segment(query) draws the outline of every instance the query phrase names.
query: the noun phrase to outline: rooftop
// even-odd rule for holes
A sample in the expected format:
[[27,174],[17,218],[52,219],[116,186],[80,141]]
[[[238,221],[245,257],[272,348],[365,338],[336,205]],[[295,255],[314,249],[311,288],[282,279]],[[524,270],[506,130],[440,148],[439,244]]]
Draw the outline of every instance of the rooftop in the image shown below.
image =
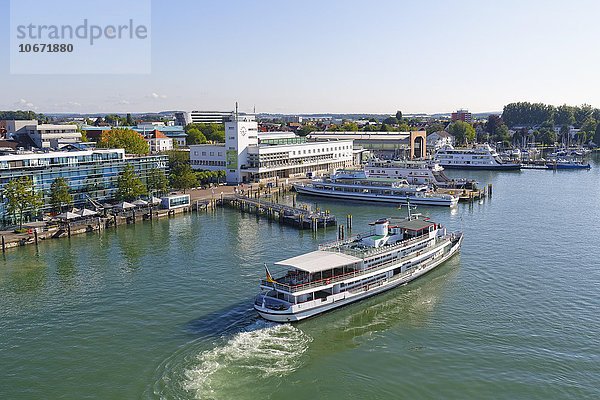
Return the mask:
[[435,224],[431,221],[418,218],[420,219],[414,219],[410,220],[404,219],[390,219],[390,227],[398,227],[413,231],[418,231],[429,227]]
[[310,273],[314,273],[326,270],[329,270],[362,261],[362,259],[343,253],[322,251],[319,250],[304,254],[281,261],[275,263],[275,265],[290,267]]

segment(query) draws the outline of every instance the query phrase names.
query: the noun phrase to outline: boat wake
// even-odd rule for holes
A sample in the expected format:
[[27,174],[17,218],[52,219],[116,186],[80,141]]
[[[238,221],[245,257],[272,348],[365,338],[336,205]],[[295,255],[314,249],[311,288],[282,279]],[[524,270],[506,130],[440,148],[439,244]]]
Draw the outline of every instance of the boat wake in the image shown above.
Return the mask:
[[210,350],[205,351],[197,356],[198,364],[188,369],[185,374],[187,379],[183,386],[197,398],[239,398],[247,396],[256,387],[256,383],[259,379],[263,384],[265,379],[282,377],[294,371],[301,366],[304,352],[308,349],[311,338],[298,329],[290,325],[281,325],[259,320],[244,331],[235,335],[225,343]]
[[161,377],[154,386],[151,398],[237,399],[260,396],[267,396],[278,383],[280,378],[289,374],[301,367],[304,361],[304,354],[308,349],[312,338],[299,329],[289,324],[278,324],[261,320],[257,320],[242,330],[228,337],[221,337],[210,349],[206,349],[206,342],[202,343],[198,340],[188,344],[163,365]]

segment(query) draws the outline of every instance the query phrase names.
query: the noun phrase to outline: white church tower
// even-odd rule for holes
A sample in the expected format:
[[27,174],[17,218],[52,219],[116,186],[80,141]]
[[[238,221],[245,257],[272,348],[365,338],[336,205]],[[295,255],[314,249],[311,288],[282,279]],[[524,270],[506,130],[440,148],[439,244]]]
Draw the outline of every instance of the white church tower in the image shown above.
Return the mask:
[[258,146],[258,125],[254,115],[239,114],[237,110],[237,102],[236,105],[236,110],[225,123],[226,170],[226,180],[228,184],[238,184],[244,181],[241,170],[242,166],[248,166],[248,146]]

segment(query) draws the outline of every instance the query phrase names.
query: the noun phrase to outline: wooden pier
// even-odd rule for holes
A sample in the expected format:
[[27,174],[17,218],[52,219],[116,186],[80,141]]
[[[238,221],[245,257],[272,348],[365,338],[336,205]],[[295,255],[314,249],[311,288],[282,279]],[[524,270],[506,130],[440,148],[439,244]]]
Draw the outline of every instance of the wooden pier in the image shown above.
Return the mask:
[[328,211],[312,211],[308,209],[295,207],[267,201],[260,199],[253,199],[245,196],[237,195],[232,196],[226,196],[218,200],[218,204],[231,207],[239,210],[244,213],[250,213],[259,216],[265,217],[270,220],[279,222],[279,223],[296,227],[299,229],[309,229],[315,231],[320,228],[326,229],[328,227],[336,226],[337,222],[335,216],[331,215]]
[[444,194],[454,195],[459,197],[459,202],[473,202],[484,198],[489,195],[491,197],[491,185],[489,185],[483,189],[454,189],[438,188],[436,191],[437,193]]

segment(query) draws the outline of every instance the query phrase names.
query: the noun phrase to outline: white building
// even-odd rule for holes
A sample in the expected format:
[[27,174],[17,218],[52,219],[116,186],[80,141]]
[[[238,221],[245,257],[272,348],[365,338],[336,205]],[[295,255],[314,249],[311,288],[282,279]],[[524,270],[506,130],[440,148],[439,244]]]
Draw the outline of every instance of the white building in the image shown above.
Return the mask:
[[454,145],[454,136],[445,131],[437,131],[427,135],[426,142],[428,147],[432,148],[436,150],[446,145]]
[[173,149],[173,139],[168,137],[158,130],[154,130],[146,136],[146,140],[149,144],[150,152],[154,154],[167,151]]
[[231,111],[226,112],[222,111],[193,111],[189,112],[175,112],[175,122],[179,125],[184,126],[191,123],[224,123],[226,119],[230,118]]
[[77,126],[72,124],[59,125],[55,124],[38,124],[38,120],[6,120],[2,124],[7,131],[7,137],[16,139],[27,135],[35,147],[42,148],[52,148],[57,149],[62,144],[73,143],[77,143],[81,141],[81,134],[78,130]]
[[309,172],[318,172],[333,171],[334,169],[351,166],[353,162],[353,140],[309,141],[290,132],[271,132],[259,133],[257,123],[253,115],[242,115],[233,113],[225,123],[225,145],[190,145],[190,163],[194,169],[203,170],[225,170],[227,182],[234,184],[245,182],[253,182],[268,179],[305,176]]

